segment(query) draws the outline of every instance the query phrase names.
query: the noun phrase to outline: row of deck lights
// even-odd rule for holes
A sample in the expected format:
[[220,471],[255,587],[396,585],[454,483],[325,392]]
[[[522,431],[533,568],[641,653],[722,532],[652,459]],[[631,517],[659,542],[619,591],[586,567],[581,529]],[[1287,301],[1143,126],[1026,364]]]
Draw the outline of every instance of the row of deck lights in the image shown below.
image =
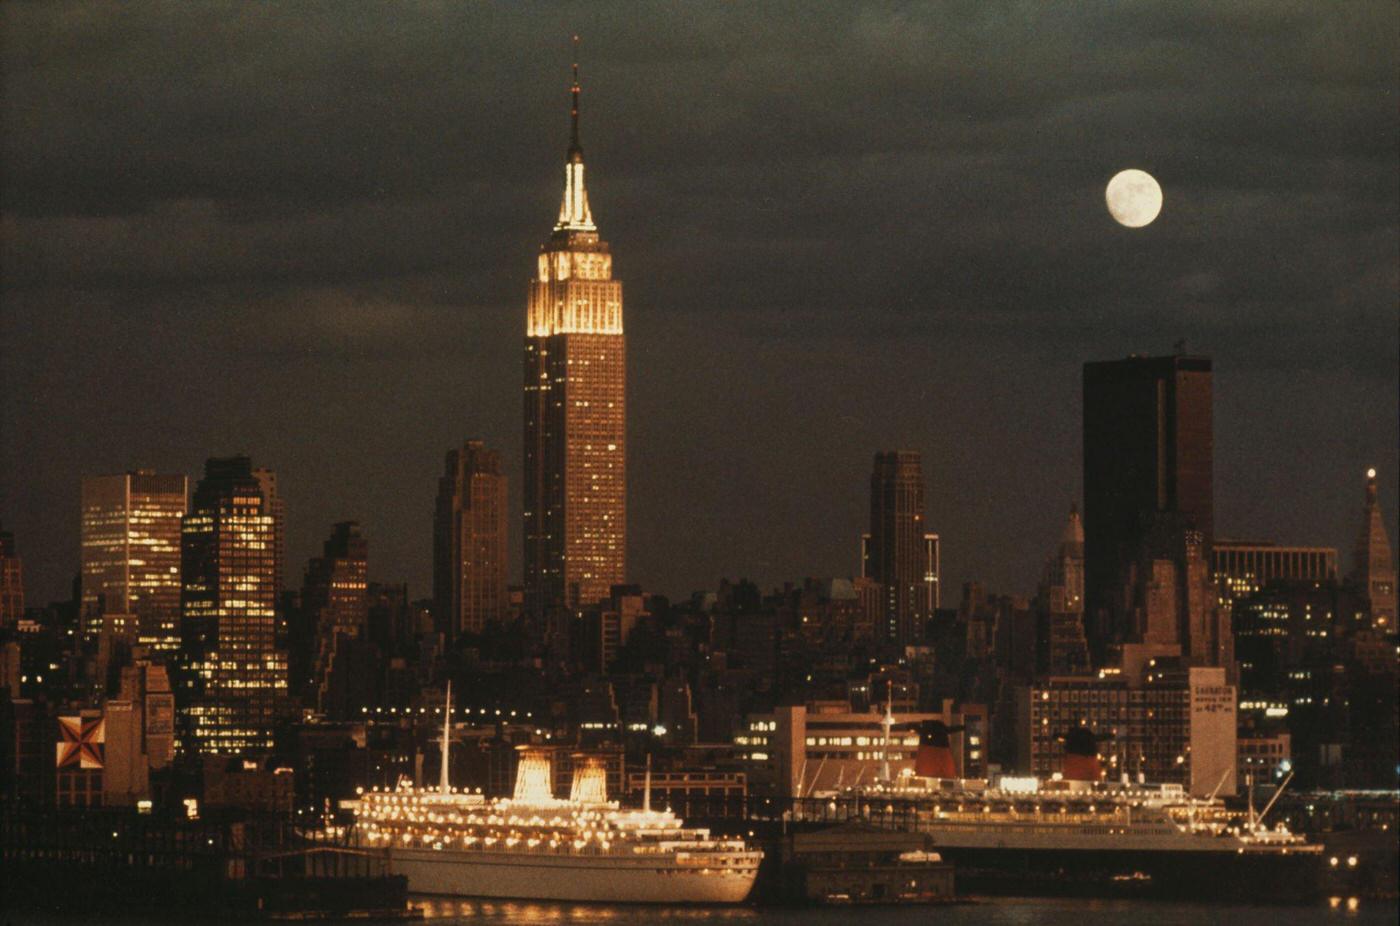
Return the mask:
[[[543,835],[528,837],[516,830],[504,837],[499,834],[485,836],[445,833],[435,828],[426,832],[404,832],[397,839],[406,847],[411,846],[415,839],[438,850],[458,842],[465,848],[480,844],[484,849],[500,845],[512,849],[524,844],[526,848],[533,849],[545,844],[552,850],[571,847],[575,851],[582,851],[594,842],[601,851],[609,851],[614,841],[601,831],[583,831],[571,840],[557,832],[551,832],[547,838]],[[395,837],[371,824],[366,836],[373,843],[391,844]],[[713,846],[716,851],[725,852],[744,851],[743,843],[732,840],[721,840]],[[633,854],[659,854],[665,846],[652,847],[639,845],[631,847]],[[688,852],[676,853],[679,859],[690,859],[696,852],[692,849]]]
[[[540,815],[462,814],[433,813],[431,800],[438,792],[417,793],[405,790],[379,792],[377,788],[368,795],[361,792],[367,814],[366,833],[371,842],[389,844],[397,840],[407,847],[417,840],[438,849],[460,842],[463,847],[475,846],[492,847],[499,844],[512,849],[523,844],[532,850],[547,843],[552,851],[562,847],[581,852],[591,844],[606,852],[616,839],[637,840],[647,837],[674,837],[685,834],[676,824],[656,826],[676,819],[670,812],[651,812],[581,809],[565,817],[556,815],[547,819]],[[445,832],[437,827],[455,825],[539,828],[576,826],[580,824],[588,825],[571,839],[555,831],[530,837],[513,828],[507,837],[497,833],[486,836]],[[380,821],[409,823],[413,830],[395,836],[379,825]],[[723,840],[718,847],[721,851],[742,850],[742,846]],[[638,845],[631,848],[634,853],[660,851],[664,846],[650,847]],[[627,828],[626,824],[652,823],[650,828]]]
[[[528,711],[522,713],[515,710],[511,710],[483,708],[476,709],[468,708],[451,708],[448,716],[459,715],[466,716],[477,713],[483,716],[510,717],[522,716],[528,720],[534,716]],[[372,709],[363,705],[361,709],[362,714],[385,714],[410,716],[415,715],[427,715],[430,711],[425,707],[415,708],[407,707],[403,708],[393,707],[388,708],[376,707]],[[432,714],[441,715],[443,710],[441,707],[431,709]]]
[[[1206,830],[1216,835],[1227,833],[1238,836],[1243,835],[1243,830],[1239,825],[1227,826],[1217,823],[1211,823],[1197,827]],[[958,804],[955,811],[945,811],[941,805],[934,805],[932,809],[935,816],[946,817],[950,813],[968,813],[963,804]],[[1066,805],[1058,805],[1049,812],[1062,816],[1079,812]],[[991,804],[982,804],[980,812],[989,815],[992,811]],[[1035,804],[1033,813],[1040,816],[1045,812],[1040,804]],[[1095,804],[1089,804],[1086,813],[1095,814],[1099,810]],[[894,814],[894,805],[887,804],[884,809],[885,814]],[[1011,806],[1005,811],[1015,816],[1022,812]],[[1122,808],[1114,807],[1110,810],[1116,817]],[[1279,823],[1277,832],[1286,832],[1284,825]],[[834,801],[828,805],[831,810],[835,811],[836,805]],[[1135,801],[1130,806],[1141,807],[1143,803]],[[1187,828],[1176,821],[1171,821],[1181,829]]]

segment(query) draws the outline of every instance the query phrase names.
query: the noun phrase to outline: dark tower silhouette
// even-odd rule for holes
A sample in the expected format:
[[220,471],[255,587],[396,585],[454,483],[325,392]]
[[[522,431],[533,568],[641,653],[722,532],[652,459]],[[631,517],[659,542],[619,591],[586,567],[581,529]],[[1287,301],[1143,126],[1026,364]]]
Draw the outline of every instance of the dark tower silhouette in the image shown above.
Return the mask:
[[434,518],[434,617],[437,627],[449,640],[464,632],[480,633],[487,623],[504,621],[507,609],[507,479],[501,470],[500,454],[478,441],[470,441],[446,454],[445,474],[440,478]]
[[1090,641],[1096,660],[1102,660],[1107,644],[1125,639],[1129,593],[1125,588],[1129,567],[1142,559],[1149,539],[1198,532],[1207,561],[1213,536],[1213,466],[1212,365],[1209,357],[1177,355],[1153,358],[1133,356],[1123,360],[1086,363],[1083,368],[1083,444],[1085,592]]
[[881,637],[888,642],[904,646],[916,639],[922,631],[922,622],[932,615],[935,606],[932,582],[937,581],[925,515],[925,490],[920,455],[917,451],[898,450],[876,453],[870,487],[870,527],[865,543],[863,570],[866,577],[881,583],[883,598]]

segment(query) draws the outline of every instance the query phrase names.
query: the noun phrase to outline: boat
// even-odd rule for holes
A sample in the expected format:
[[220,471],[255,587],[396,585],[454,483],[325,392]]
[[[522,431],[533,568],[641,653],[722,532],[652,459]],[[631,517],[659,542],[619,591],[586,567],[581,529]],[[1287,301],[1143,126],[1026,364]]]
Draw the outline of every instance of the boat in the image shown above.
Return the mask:
[[366,791],[344,805],[355,813],[354,842],[364,848],[386,850],[392,873],[406,875],[410,893],[486,898],[587,902],[678,904],[730,904],[742,902],[751,891],[763,853],[747,846],[741,839],[712,837],[707,829],[688,827],[672,811],[652,809],[648,774],[643,808],[630,810],[606,798],[606,770],[596,758],[577,756],[569,798],[555,798],[551,792],[552,752],[521,746],[513,797],[489,798],[449,786],[450,687],[442,741],[442,775],[437,789],[415,787],[407,780],[390,789]]
[[[1102,780],[1094,734],[1082,728],[1066,734],[1064,767],[1049,779],[1007,775],[991,780],[954,778],[948,728],[937,720],[918,725],[919,745],[914,767],[892,777],[888,769],[870,785],[817,795],[871,823],[929,834],[933,849],[955,865],[960,891],[992,893],[1156,896],[1310,903],[1321,895],[1322,849],[1279,823],[1271,827],[1264,822],[1274,802],[1255,814],[1252,797],[1247,814],[1229,810],[1214,792],[1207,797],[1192,796],[1179,784]],[[827,810],[819,802],[808,802],[815,816]]]

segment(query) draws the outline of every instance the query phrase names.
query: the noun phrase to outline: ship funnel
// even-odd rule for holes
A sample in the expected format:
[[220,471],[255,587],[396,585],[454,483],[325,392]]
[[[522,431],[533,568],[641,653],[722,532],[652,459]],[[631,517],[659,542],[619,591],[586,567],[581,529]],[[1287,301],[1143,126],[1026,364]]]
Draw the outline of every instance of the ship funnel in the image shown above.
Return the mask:
[[602,760],[593,756],[575,756],[574,772],[571,786],[570,801],[581,803],[606,803],[606,770]]
[[951,727],[941,721],[934,720],[921,723],[918,728],[919,743],[915,764],[915,774],[921,777],[948,779],[958,778],[958,774],[951,746],[950,733],[961,731],[963,726]]
[[524,750],[520,755],[514,794],[514,801],[526,804],[547,804],[553,800],[552,789],[552,763],[549,753],[538,750]]
[[1063,736],[1064,752],[1062,770],[1063,778],[1070,781],[1082,781],[1097,782],[1101,780],[1102,772],[1100,761],[1098,757],[1098,739],[1092,731],[1085,727],[1077,727]]

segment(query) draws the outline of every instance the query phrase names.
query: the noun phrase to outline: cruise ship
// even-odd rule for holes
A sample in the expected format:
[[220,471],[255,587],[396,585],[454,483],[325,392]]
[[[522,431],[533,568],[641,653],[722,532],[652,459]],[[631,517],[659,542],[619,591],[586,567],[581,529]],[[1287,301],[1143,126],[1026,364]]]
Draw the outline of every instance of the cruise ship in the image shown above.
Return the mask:
[[1191,797],[1180,785],[1102,780],[1095,737],[1084,728],[1066,734],[1064,768],[1051,779],[1004,776],[993,781],[956,778],[947,727],[935,721],[920,725],[915,767],[899,777],[886,774],[870,785],[826,795],[871,823],[930,834],[934,849],[955,865],[960,890],[1035,894],[1142,895],[1304,902],[1317,898],[1322,871],[1322,847],[1265,820],[1273,801],[1260,812],[1230,812],[1218,797]]
[[513,798],[490,799],[450,788],[447,779],[450,729],[444,720],[442,778],[437,789],[417,788],[406,782],[393,789],[368,791],[345,805],[355,813],[354,841],[361,847],[387,849],[391,872],[407,876],[409,892],[455,896],[585,902],[681,904],[729,904],[741,902],[750,894],[763,855],[738,839],[712,837],[707,830],[689,827],[671,811],[650,808],[650,787],[642,809],[626,809],[606,797],[606,771],[599,761],[583,757],[577,762],[568,799],[553,797],[550,752],[522,747]]

